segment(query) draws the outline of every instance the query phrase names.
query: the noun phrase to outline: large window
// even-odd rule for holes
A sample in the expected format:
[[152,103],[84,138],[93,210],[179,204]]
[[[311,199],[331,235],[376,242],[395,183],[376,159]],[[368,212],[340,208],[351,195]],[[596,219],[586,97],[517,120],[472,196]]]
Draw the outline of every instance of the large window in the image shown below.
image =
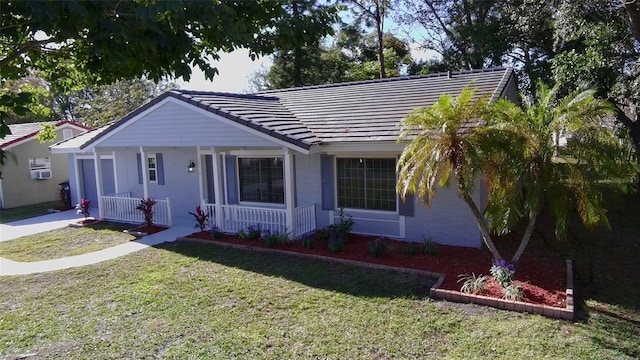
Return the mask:
[[396,163],[395,159],[373,159],[351,158],[337,158],[337,182],[338,206],[348,208],[394,211],[396,210],[396,176],[395,171]]
[[284,204],[284,187],[283,164],[282,158],[238,158],[239,169],[240,201]]

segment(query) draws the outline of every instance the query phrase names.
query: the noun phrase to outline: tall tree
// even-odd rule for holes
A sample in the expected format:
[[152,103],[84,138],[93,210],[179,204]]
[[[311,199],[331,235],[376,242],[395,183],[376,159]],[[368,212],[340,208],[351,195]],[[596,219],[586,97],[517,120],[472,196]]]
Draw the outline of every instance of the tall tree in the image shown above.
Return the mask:
[[[78,80],[93,84],[108,84],[121,79],[145,78],[160,81],[166,76],[190,78],[192,65],[200,68],[209,80],[218,72],[210,63],[210,59],[218,59],[219,51],[230,51],[239,47],[249,48],[252,57],[271,51],[279,28],[279,20],[283,15],[283,0],[241,1],[222,1],[218,0],[198,1],[181,0],[165,1],[70,0],[66,1],[0,1],[0,61],[2,87],[6,90],[6,81],[22,78],[32,71],[38,71],[50,83],[68,90],[76,88]],[[30,97],[7,94],[3,107],[16,113],[25,107]],[[10,132],[5,123],[8,112],[3,109],[0,113],[0,138]],[[0,166],[3,159],[0,153]]]
[[554,34],[557,55],[553,60],[553,68],[554,76],[564,92],[573,91],[577,86],[597,88],[600,96],[608,98],[615,106],[615,119],[626,131],[632,142],[637,160],[640,166],[640,60],[640,40],[638,33],[637,13],[639,6],[636,2],[599,0],[577,1],[564,0],[559,4]]
[[309,67],[308,62],[316,60],[311,58],[317,55],[321,39],[328,35],[333,35],[333,26],[338,20],[338,8],[334,5],[321,4],[318,0],[295,0],[283,4],[283,15],[277,23],[277,30],[272,34],[273,46],[276,51],[276,60],[291,71],[290,75],[292,86],[301,86],[305,84],[303,72],[305,67]]
[[631,191],[628,181],[635,171],[636,167],[627,155],[615,132],[607,122],[607,116],[612,110],[611,103],[594,98],[595,91],[591,90],[573,93],[565,97],[559,97],[559,85],[549,88],[539,81],[533,100],[524,102],[524,109],[503,98],[493,106],[493,116],[489,117],[488,127],[498,129],[502,140],[484,147],[491,166],[485,166],[489,187],[489,203],[486,213],[492,228],[499,232],[506,232],[512,229],[522,217],[528,222],[523,238],[511,261],[517,263],[525,249],[535,226],[536,220],[543,207],[547,208],[555,221],[556,235],[562,239],[566,233],[571,213],[574,208],[585,226],[589,228],[600,226],[609,227],[602,192],[602,183],[606,181],[612,188],[626,192]]
[[414,39],[427,49],[434,50],[442,56],[442,61],[450,70],[473,69],[506,65],[514,67],[520,76],[520,88],[526,92],[534,92],[536,79],[548,80],[550,76],[549,60],[553,53],[552,26],[553,2],[549,0],[542,1],[526,0],[488,0],[484,1],[462,0],[420,0],[416,1],[404,0],[404,14],[399,15],[399,22],[422,30],[420,38]]
[[379,72],[380,78],[386,78],[386,73],[384,55],[384,46],[383,41],[385,20],[391,7],[391,0],[344,0],[343,2],[350,5],[351,12],[355,17],[355,23],[358,24],[364,23],[367,27],[374,27],[377,38],[377,46],[379,66]]

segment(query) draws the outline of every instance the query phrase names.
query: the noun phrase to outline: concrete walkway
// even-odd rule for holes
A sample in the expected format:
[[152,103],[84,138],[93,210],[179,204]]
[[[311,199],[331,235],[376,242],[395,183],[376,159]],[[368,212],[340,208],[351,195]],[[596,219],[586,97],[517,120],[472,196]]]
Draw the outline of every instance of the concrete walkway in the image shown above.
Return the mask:
[[[39,273],[84,266],[94,264],[126,255],[161,243],[173,241],[178,237],[190,234],[195,230],[185,227],[173,227],[164,231],[144,237],[140,239],[91,253],[50,260],[34,262],[17,262],[0,257],[0,275],[19,275]],[[61,213],[51,214],[1,225],[0,230],[0,236],[3,241],[67,226],[70,221],[78,219],[74,210]]]

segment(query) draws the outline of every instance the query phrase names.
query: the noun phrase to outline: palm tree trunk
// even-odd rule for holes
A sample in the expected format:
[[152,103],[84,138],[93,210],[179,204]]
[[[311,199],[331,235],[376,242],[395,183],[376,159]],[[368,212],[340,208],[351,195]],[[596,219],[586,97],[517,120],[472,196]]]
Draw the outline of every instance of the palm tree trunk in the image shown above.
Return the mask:
[[485,219],[480,212],[472,198],[468,194],[460,192],[462,199],[466,202],[470,209],[475,219],[479,229],[483,237],[484,242],[487,247],[491,252],[494,259],[498,261],[503,260],[499,252],[491,238],[489,226],[486,223]]
[[528,224],[520,244],[511,261],[514,265],[518,262],[526,247],[532,235],[535,226],[537,214],[530,217]]

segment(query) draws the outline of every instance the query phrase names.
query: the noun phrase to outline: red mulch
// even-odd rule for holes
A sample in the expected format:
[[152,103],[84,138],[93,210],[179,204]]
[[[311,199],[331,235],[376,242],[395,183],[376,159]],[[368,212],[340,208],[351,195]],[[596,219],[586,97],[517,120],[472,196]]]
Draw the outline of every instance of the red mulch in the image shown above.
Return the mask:
[[[485,249],[440,245],[440,255],[436,256],[425,254],[408,255],[403,252],[408,242],[388,240],[387,244],[398,251],[391,252],[387,251],[378,259],[369,254],[367,244],[376,237],[351,234],[346,241],[343,251],[335,253],[329,251],[325,242],[315,241],[315,249],[308,249],[303,246],[301,241],[295,241],[286,245],[279,245],[275,249],[367,262],[391,266],[416,269],[447,274],[441,288],[458,291],[461,284],[457,284],[458,274],[465,274],[488,275],[492,260],[490,252]],[[519,262],[514,282],[521,286],[523,293],[522,301],[529,303],[546,305],[565,308],[566,304],[566,263],[561,259],[544,253],[530,244]],[[242,240],[233,235],[225,235],[217,241],[260,247],[267,247],[262,240]],[[492,278],[488,283],[487,289],[478,294],[502,299],[502,289]],[[212,240],[210,232],[205,232],[192,233],[189,237],[207,240]]]
[[99,222],[102,220],[94,219],[83,219],[75,222],[82,225],[86,225]]
[[149,226],[143,225],[129,230],[148,234],[149,235],[163,231],[167,229],[167,227],[166,227],[154,225]]

